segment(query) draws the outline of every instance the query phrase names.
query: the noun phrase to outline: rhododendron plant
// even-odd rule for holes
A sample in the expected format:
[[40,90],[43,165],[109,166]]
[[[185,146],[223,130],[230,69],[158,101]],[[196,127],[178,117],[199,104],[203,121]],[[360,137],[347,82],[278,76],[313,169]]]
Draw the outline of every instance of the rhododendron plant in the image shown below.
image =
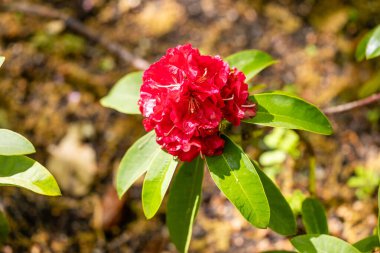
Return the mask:
[[123,196],[133,183],[141,176],[146,173],[143,185],[142,196],[143,212],[149,220],[158,211],[173,176],[175,175],[167,203],[167,223],[171,239],[179,251],[184,252],[188,250],[194,221],[201,201],[201,189],[205,165],[217,186],[234,205],[248,222],[259,228],[269,227],[278,233],[285,235],[290,235],[296,233],[296,223],[290,206],[275,185],[244,152],[242,148],[228,137],[228,124],[236,126],[248,124],[304,130],[321,134],[332,134],[332,129],[326,117],[313,105],[297,97],[281,92],[269,92],[249,95],[249,85],[252,78],[262,70],[276,62],[269,54],[256,50],[241,51],[224,59],[218,56],[203,55],[189,44],[168,49],[165,55],[143,72],[136,72],[129,74],[120,80],[106,97],[100,101],[103,105],[127,114],[142,114],[143,126],[148,133],[131,146],[121,161],[116,179],[116,186],[119,196]]
[[201,55],[198,49],[193,49],[191,44],[169,49],[166,54],[160,60],[153,64],[144,72],[139,103],[140,111],[145,118],[143,122],[146,132],[154,129],[157,136],[157,141],[164,150],[184,161],[191,161],[199,155],[204,156],[220,155],[223,151],[224,141],[220,136],[219,126],[224,118],[235,125],[239,125],[241,119],[255,116],[255,104],[248,101],[248,86],[245,82],[245,75],[237,69],[231,69],[228,64],[219,57]]

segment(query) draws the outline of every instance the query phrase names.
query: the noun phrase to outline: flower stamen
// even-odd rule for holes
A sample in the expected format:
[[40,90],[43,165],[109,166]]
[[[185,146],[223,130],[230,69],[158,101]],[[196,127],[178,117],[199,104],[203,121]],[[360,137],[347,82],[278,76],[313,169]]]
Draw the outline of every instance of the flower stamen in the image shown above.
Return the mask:
[[256,104],[248,104],[246,105],[241,105],[241,107],[247,108],[251,108],[256,107]]
[[234,99],[234,94],[229,98],[223,99],[223,101],[229,101]]
[[168,135],[170,135],[170,133],[174,130],[175,126],[175,124],[168,132],[164,134],[167,138]]
[[194,113],[200,108],[200,106],[197,100],[198,99],[196,99],[193,97],[191,97],[189,103],[188,111],[193,114]]
[[206,80],[207,80],[207,75],[208,71],[207,73],[207,68],[205,68],[204,71],[203,75],[197,79],[197,82],[202,82]]
[[177,84],[163,85],[156,84],[154,85],[160,88],[165,88],[180,87],[181,85],[182,84]]
[[202,78],[205,78],[206,77],[208,72],[207,71],[207,67],[206,69],[205,67],[204,72],[202,76]]

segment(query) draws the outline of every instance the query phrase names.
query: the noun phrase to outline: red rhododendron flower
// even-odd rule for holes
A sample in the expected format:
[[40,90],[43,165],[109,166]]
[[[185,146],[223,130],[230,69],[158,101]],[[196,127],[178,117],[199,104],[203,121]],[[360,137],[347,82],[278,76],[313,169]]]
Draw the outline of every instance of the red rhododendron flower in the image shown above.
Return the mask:
[[256,115],[256,105],[248,100],[249,94],[248,89],[248,85],[244,82],[246,78],[243,73],[234,68],[230,72],[227,84],[222,88],[221,93],[223,98],[225,102],[225,106],[222,110],[223,112],[223,116],[234,125],[240,125],[240,120],[246,118],[250,118]]
[[242,118],[254,116],[255,112],[254,104],[248,104],[248,85],[244,83],[245,77],[243,73],[235,69],[231,71],[227,63],[217,56],[205,56],[200,54],[199,50],[195,49],[189,44],[168,49],[166,55],[152,65],[144,72],[139,103],[141,113],[145,117],[143,123],[147,131],[154,129],[157,136],[157,142],[169,153],[184,161],[191,161],[200,154],[210,156],[222,154],[225,141],[220,137],[219,128],[220,123],[224,117],[235,125],[239,125]]

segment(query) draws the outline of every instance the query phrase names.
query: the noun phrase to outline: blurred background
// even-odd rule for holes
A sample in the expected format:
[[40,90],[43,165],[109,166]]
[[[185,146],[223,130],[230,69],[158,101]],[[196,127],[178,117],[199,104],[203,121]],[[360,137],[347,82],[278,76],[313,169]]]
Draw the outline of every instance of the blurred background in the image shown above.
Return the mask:
[[[251,0],[70,0],[0,0],[0,54],[7,58],[0,72],[0,128],[8,128],[23,134],[36,146],[37,152],[33,157],[47,167],[55,176],[64,196],[56,198],[41,196],[16,188],[1,187],[0,203],[7,213],[12,230],[8,240],[1,248],[2,252],[177,252],[169,239],[165,221],[165,200],[157,216],[148,222],[144,217],[141,205],[141,180],[130,189],[123,200],[119,200],[113,187],[113,177],[121,158],[129,146],[144,133],[140,117],[125,115],[99,105],[99,99],[105,96],[115,82],[124,75],[158,59],[170,47],[189,42],[206,54],[226,56],[243,49],[258,49],[268,52],[280,62],[261,73],[253,82],[255,92],[278,89],[297,94],[323,108],[369,96],[380,89],[380,59],[357,63],[354,56],[357,43],[366,32],[380,23],[380,1],[298,0],[257,1]],[[264,170],[275,179],[297,214],[303,199],[309,195],[308,170],[314,153],[316,160],[316,194],[322,201],[327,211],[331,234],[338,236],[352,243],[372,233],[376,223],[377,208],[375,198],[375,190],[380,180],[380,108],[379,103],[347,112],[329,115],[336,133],[328,137],[291,131],[246,126],[230,129],[236,140],[242,143],[250,157],[259,161]],[[252,228],[218,190],[206,172],[201,208],[194,227],[191,252],[256,252],[275,249],[293,249],[287,239],[270,231]]]

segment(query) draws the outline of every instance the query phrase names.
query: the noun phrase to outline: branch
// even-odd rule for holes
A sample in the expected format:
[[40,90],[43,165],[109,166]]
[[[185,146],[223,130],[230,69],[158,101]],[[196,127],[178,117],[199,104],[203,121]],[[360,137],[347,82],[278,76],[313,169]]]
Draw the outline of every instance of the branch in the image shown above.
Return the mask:
[[93,30],[86,26],[78,20],[68,15],[46,6],[39,5],[26,3],[8,2],[5,6],[6,10],[28,14],[51,19],[58,19],[63,21],[68,28],[74,31],[92,41],[99,44],[108,51],[118,57],[125,62],[132,64],[136,68],[142,70],[146,69],[150,64],[145,60],[132,54],[121,45],[118,43],[110,41],[107,38],[99,36],[99,33]]
[[332,107],[327,108],[323,110],[325,114],[330,114],[328,115],[342,113],[348,111],[365,106],[376,102],[380,101],[380,93],[377,93],[366,98],[355,101],[348,103]]

